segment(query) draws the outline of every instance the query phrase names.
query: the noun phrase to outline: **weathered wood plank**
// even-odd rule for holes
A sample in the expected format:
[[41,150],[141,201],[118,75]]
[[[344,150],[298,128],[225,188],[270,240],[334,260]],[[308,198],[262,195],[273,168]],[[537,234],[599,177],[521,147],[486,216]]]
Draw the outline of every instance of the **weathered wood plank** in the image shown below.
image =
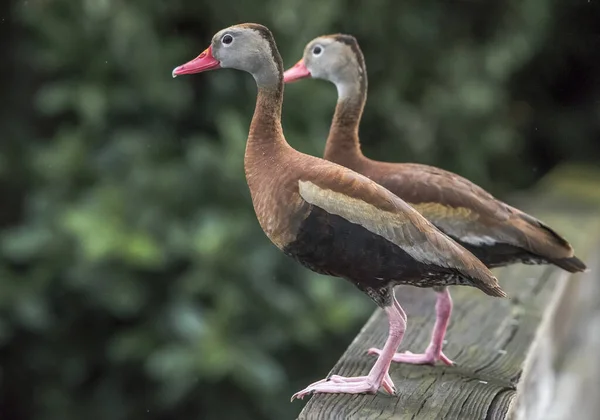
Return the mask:
[[544,327],[540,329],[537,340],[526,363],[511,417],[516,420],[562,420],[570,417],[573,413],[577,413],[577,420],[596,420],[600,411],[600,400],[596,397],[600,386],[600,338],[598,334],[600,328],[600,242],[597,247],[597,255],[592,257],[587,261],[590,272],[568,281],[554,311],[546,320]]
[[[398,390],[398,396],[389,396],[381,392],[375,395],[348,395],[334,394],[313,396],[301,413],[298,419],[481,419],[490,420],[507,418],[516,397],[516,392],[527,356],[531,351],[543,319],[550,317],[560,301],[561,294],[573,276],[553,267],[516,265],[495,271],[510,299],[496,299],[486,296],[472,288],[458,287],[451,288],[455,305],[444,352],[458,364],[454,367],[438,366],[434,367],[393,364],[390,374]],[[408,316],[408,329],[400,350],[423,351],[428,343],[435,317],[434,310],[435,294],[430,290],[399,286],[396,293]],[[581,206],[574,216],[572,202],[567,213],[552,207],[552,211],[534,212],[568,237],[580,257],[587,260],[593,253],[600,230],[600,217],[586,206]],[[330,372],[346,376],[366,375],[375,360],[364,353],[371,346],[382,347],[387,334],[387,322],[383,311],[377,310]]]
[[[600,387],[600,340],[598,334],[600,328],[600,239],[595,251],[586,261],[590,269],[589,273],[577,276],[568,281],[554,311],[550,311],[544,326],[538,332],[538,339],[529,354],[510,418],[521,420],[560,420],[571,417],[575,412],[578,420],[596,420],[600,411],[600,401],[597,397],[597,391]],[[600,219],[600,169],[573,165],[564,165],[545,177],[539,185],[548,192],[536,204],[542,208],[567,209],[572,216],[570,220],[585,226],[586,221],[577,219],[579,212],[596,212]]]

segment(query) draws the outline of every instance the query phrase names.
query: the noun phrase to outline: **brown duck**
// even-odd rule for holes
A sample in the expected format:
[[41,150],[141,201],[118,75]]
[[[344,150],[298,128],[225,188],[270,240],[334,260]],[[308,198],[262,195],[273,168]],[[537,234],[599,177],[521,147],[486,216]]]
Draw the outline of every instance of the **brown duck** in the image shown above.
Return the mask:
[[406,284],[422,287],[461,285],[473,286],[492,296],[505,297],[492,273],[471,253],[441,232],[415,210],[385,188],[364,176],[337,164],[297,152],[285,140],[281,124],[281,112],[283,97],[283,65],[271,32],[263,26],[256,24],[242,24],[223,29],[214,36],[209,47],[196,58],[174,69],[174,76],[201,72],[221,68],[233,68],[250,73],[255,79],[258,90],[255,110],[250,127],[244,161],[245,172],[256,216],[267,237],[283,252],[315,272],[344,278],[353,283],[386,312],[389,322],[389,336],[373,367],[366,376],[348,378],[336,376],[312,384],[292,397],[301,398],[310,393],[375,393],[381,386],[389,393],[395,392],[388,370],[406,329],[406,315],[394,297],[393,285]]
[[[420,164],[379,162],[365,157],[361,151],[358,130],[367,95],[367,74],[363,55],[355,38],[349,35],[338,34],[318,37],[307,44],[303,57],[296,65],[285,72],[284,78],[287,83],[310,77],[327,80],[335,84],[338,92],[338,100],[325,149],[324,158],[360,173],[380,184],[410,204],[438,228],[470,251],[489,267],[497,267],[519,262],[527,264],[553,264],[570,272],[580,272],[586,269],[585,264],[576,257],[570,244],[551,228],[535,218],[496,199],[486,191],[463,177],[435,167]],[[448,289],[439,286],[436,308],[436,320],[430,344],[422,355],[409,352],[396,354],[392,360],[399,362],[419,364],[434,364],[438,359],[451,366],[453,362],[441,351],[452,308],[452,302]],[[370,348],[369,353],[379,354],[380,350]]]

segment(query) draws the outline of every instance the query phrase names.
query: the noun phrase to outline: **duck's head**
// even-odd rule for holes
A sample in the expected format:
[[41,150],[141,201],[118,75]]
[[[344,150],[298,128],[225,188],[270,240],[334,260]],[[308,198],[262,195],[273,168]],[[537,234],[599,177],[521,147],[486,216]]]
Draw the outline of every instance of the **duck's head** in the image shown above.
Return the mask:
[[259,85],[264,84],[277,83],[283,70],[280,57],[272,34],[269,29],[262,25],[250,23],[231,26],[220,31],[213,36],[210,46],[202,52],[199,56],[188,62],[175,68],[172,73],[173,77],[189,74],[193,74],[220,68],[231,68],[248,72],[252,74]]
[[365,78],[364,58],[356,40],[352,35],[336,34],[321,36],[314,39],[306,45],[302,59],[284,73],[284,82],[289,83],[308,77],[323,79],[336,84],[336,86],[359,83],[361,78]]

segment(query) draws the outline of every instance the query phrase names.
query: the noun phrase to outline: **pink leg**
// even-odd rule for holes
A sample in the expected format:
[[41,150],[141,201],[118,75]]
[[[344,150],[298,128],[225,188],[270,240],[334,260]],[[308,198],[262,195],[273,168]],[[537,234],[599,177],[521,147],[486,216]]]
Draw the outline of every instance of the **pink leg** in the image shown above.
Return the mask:
[[[452,310],[452,300],[448,289],[445,287],[443,291],[438,293],[436,307],[436,320],[432,335],[431,342],[423,354],[414,354],[409,352],[394,354],[393,361],[396,362],[414,364],[429,364],[433,365],[439,360],[452,367],[453,363],[442,351],[443,341],[445,336]],[[374,348],[368,350],[368,354],[380,354],[381,350]]]
[[397,303],[385,308],[389,322],[389,334],[385,344],[377,360],[367,376],[353,377],[345,377],[334,375],[329,378],[313,383],[303,390],[298,392],[292,396],[292,401],[296,398],[303,399],[304,396],[315,393],[348,393],[352,394],[365,393],[376,393],[381,386],[390,394],[395,394],[395,387],[389,375],[389,368],[395,353],[402,340],[406,327],[406,316]]
[[399,313],[402,318],[405,322],[406,324],[407,320],[407,316],[405,312],[395,297],[395,295],[393,295],[393,304],[396,309]]

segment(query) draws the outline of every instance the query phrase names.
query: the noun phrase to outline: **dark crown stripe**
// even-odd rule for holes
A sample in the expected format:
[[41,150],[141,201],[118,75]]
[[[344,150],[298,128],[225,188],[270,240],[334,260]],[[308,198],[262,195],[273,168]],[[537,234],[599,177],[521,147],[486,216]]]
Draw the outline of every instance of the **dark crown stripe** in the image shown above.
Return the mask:
[[336,34],[331,37],[339,42],[343,43],[349,46],[354,54],[356,58],[358,64],[362,71],[360,75],[360,79],[361,89],[364,92],[367,88],[367,82],[366,65],[362,51],[360,48],[357,40],[354,36],[345,34]]
[[269,44],[273,60],[277,66],[278,72],[282,75],[284,70],[283,66],[283,62],[281,56],[279,52],[273,35],[271,31],[266,27],[262,25],[253,23],[246,23],[238,26],[254,30],[260,34],[262,38],[266,40]]

